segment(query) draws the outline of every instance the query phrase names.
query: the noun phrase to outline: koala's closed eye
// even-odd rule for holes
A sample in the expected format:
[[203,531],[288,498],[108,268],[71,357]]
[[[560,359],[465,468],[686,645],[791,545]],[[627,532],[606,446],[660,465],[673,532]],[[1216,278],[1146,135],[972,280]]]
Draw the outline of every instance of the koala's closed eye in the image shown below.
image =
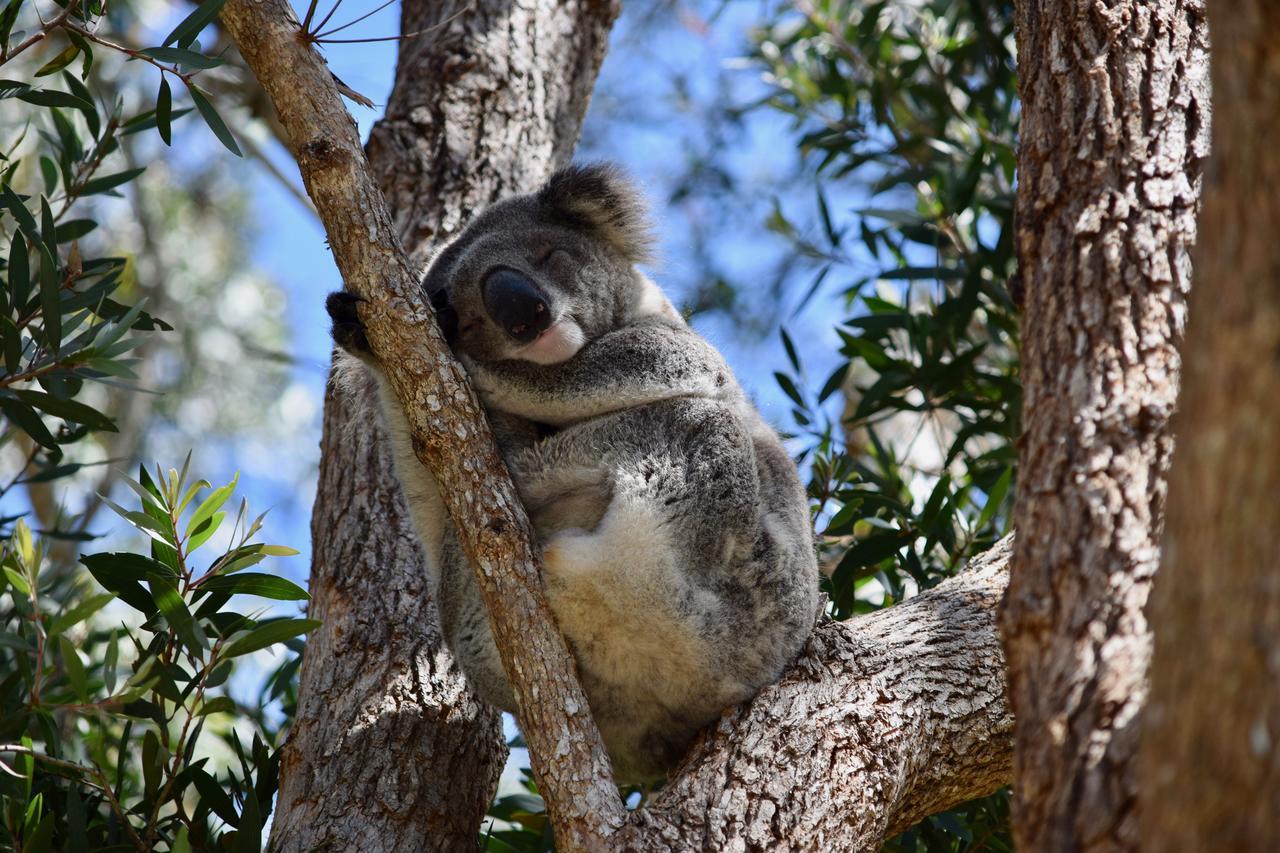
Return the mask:
[[542,267],[550,264],[554,261],[564,261],[570,259],[571,255],[567,250],[560,247],[552,246],[540,250],[534,257],[534,262],[535,266]]

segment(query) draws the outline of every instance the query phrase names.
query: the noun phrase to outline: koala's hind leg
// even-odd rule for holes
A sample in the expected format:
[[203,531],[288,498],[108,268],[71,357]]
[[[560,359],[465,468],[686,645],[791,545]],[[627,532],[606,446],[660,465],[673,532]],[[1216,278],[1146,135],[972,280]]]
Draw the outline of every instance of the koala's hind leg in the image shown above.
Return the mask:
[[688,398],[665,401],[577,425],[542,443],[536,453],[545,470],[554,473],[592,462],[611,473],[609,504],[594,529],[567,529],[551,534],[543,544],[549,598],[563,632],[573,645],[589,685],[593,707],[608,716],[607,696],[615,696],[619,709],[645,703],[652,708],[709,708],[712,713],[741,698],[744,687],[729,674],[735,669],[723,658],[734,646],[727,639],[740,629],[745,592],[733,569],[749,557],[757,536],[759,488],[752,442],[738,416],[723,403]]

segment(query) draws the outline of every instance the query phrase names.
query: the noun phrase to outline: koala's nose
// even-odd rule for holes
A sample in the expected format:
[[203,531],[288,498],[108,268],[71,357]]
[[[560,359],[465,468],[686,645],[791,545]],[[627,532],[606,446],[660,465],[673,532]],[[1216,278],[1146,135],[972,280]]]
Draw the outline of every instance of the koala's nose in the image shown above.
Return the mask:
[[551,325],[551,311],[541,290],[527,277],[511,269],[502,268],[491,272],[486,278],[483,285],[483,299],[486,310],[492,319],[513,338],[520,343],[530,343]]

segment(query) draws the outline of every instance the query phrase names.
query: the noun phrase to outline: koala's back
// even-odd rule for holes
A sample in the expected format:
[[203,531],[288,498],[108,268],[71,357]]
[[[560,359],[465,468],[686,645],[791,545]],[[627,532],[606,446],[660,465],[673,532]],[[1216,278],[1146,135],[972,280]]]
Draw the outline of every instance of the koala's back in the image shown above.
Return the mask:
[[[676,398],[588,420],[511,455],[513,474],[543,540],[548,596],[560,627],[574,651],[591,708],[622,780],[661,778],[675,764],[699,729],[776,678],[806,640],[816,615],[817,571],[805,498],[792,463],[771,430],[738,392],[726,400]],[[476,688],[490,701],[511,711],[511,699],[467,565],[456,555],[442,591],[446,636]]]

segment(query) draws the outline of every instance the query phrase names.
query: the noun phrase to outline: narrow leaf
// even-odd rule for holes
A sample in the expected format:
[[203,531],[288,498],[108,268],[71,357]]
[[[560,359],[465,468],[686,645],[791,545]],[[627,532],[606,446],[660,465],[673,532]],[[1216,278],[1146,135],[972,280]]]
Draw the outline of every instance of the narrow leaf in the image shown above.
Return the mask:
[[321,624],[319,620],[299,618],[287,618],[260,624],[244,636],[231,643],[223,650],[222,657],[228,659],[256,651],[313,630]]
[[239,157],[243,155],[231,132],[207,97],[195,86],[191,86],[189,91],[196,109],[214,134],[223,144],[226,148]]

